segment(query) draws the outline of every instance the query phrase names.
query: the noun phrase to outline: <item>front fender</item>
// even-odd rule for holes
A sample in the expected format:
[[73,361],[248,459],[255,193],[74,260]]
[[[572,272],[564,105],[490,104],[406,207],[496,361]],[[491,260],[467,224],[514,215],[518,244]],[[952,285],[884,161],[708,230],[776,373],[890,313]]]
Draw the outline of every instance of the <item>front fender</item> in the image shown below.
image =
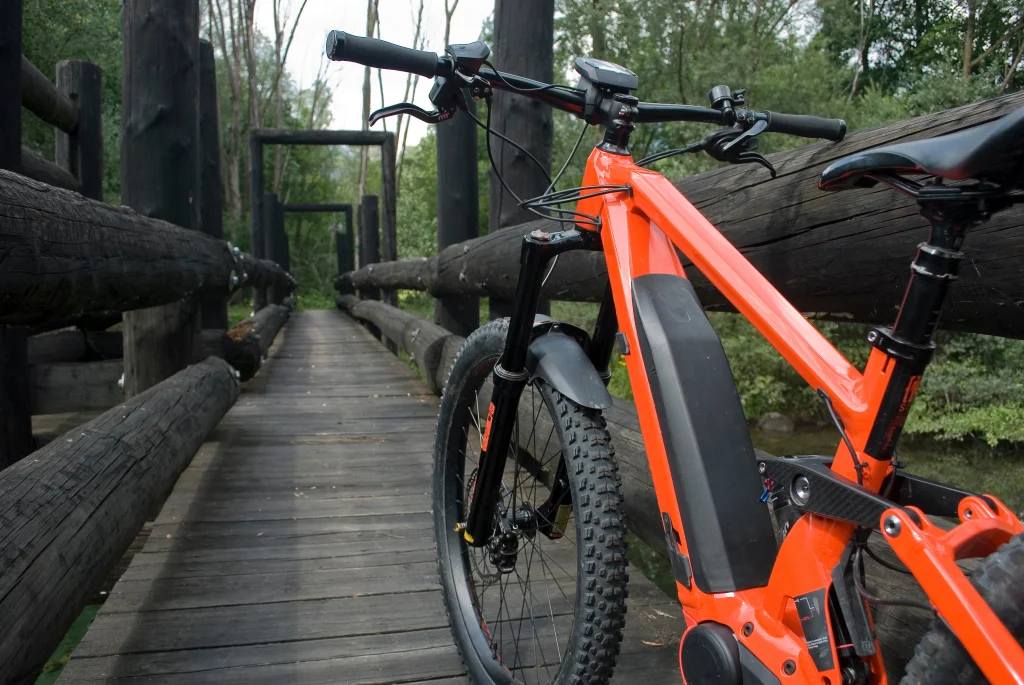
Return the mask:
[[597,409],[606,409],[612,406],[612,398],[597,371],[579,343],[572,337],[561,332],[551,331],[538,336],[532,341],[528,350],[525,367],[531,378],[541,378],[555,389],[578,404],[587,407]]

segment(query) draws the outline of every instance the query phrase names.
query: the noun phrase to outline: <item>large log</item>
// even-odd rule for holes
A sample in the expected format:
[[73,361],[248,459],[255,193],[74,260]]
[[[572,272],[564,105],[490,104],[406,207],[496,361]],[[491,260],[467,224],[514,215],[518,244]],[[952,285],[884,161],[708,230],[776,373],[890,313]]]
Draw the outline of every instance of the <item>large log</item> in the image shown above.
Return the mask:
[[[839,144],[822,143],[768,156],[780,173],[773,181],[766,172],[746,166],[724,168],[678,181],[675,185],[801,311],[837,320],[890,324],[902,297],[916,245],[928,235],[926,225],[912,201],[884,187],[827,194],[817,190],[816,180],[826,165],[849,154],[886,143],[931,137],[985,123],[1024,105],[1024,92],[851,134]],[[946,329],[1024,338],[1024,280],[1018,278],[1024,254],[1024,207],[1020,206],[997,215],[966,238],[967,265],[954,285],[940,325]],[[554,230],[552,222],[537,221],[522,225],[517,231],[500,232],[453,246],[427,260],[407,260],[363,268],[349,276],[352,285],[426,290],[435,296],[478,295],[507,298],[514,293],[522,235],[536,229]],[[543,290],[546,298],[599,302],[607,273],[601,254],[563,254]],[[689,272],[703,304],[710,309],[727,308],[726,300],[694,269]]]
[[156,219],[143,217],[127,208],[107,205],[0,170],[0,207],[4,207],[0,225],[0,242],[5,248],[0,255],[0,323],[38,325],[54,319],[79,316],[88,312],[106,310],[124,311],[173,302],[197,293],[230,294],[245,281],[295,283],[283,270],[240,253],[236,255],[224,241]]
[[[603,412],[612,440],[620,473],[627,527],[661,556],[667,556],[662,525],[635,404],[615,397],[612,407]],[[418,362],[431,391],[440,395],[448,369],[464,339],[449,332],[411,313],[375,301],[360,301],[352,295],[338,299],[338,305],[357,319],[374,324],[390,335],[412,356],[415,349],[443,347],[441,352],[422,356],[433,363]],[[882,647],[890,680],[898,680],[918,641],[930,624],[931,616],[913,608],[893,606],[874,607],[876,635]],[[895,573],[868,559],[866,563],[866,586],[882,596],[926,600],[912,577]],[[869,538],[870,549],[893,564],[899,561],[878,534]],[[530,397],[526,394],[521,405],[521,421],[533,423]],[[550,418],[542,411],[537,430],[542,436],[551,430]],[[421,331],[422,339],[406,335],[407,331]],[[536,392],[528,386],[526,393]]]
[[107,572],[118,561],[146,519],[161,502],[207,436],[238,397],[239,388],[232,369],[220,359],[209,359],[182,371],[47,445],[16,465],[0,473],[0,615],[5,616],[5,628],[0,637],[0,654],[4,683],[31,683]]
[[29,371],[31,390],[31,410],[33,415],[52,414],[90,410],[106,410],[125,400],[120,383],[123,371],[123,359],[114,359],[103,361],[46,363],[30,366]]
[[21,99],[22,105],[44,121],[66,132],[73,132],[77,128],[79,115],[77,104],[61,91],[26,58],[22,55],[21,68]]

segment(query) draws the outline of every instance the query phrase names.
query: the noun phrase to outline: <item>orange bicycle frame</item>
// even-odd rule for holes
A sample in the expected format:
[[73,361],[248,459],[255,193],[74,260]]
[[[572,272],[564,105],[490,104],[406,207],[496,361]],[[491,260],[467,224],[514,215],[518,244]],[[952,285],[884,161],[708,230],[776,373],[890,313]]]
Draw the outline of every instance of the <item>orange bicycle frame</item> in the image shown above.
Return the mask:
[[[634,280],[653,273],[686,278],[677,247],[813,388],[827,393],[862,464],[862,485],[876,494],[892,470],[891,460],[876,459],[864,451],[893,368],[888,355],[874,348],[863,372],[857,370],[663,176],[635,165],[629,156],[594,149],[588,163],[583,185],[624,185],[632,190],[581,200],[579,210],[601,218],[601,235],[618,322],[629,351],[625,356],[660,509],[678,532],[678,553],[688,556],[687,540],[653,392],[642,355],[632,291]],[[832,574],[854,534],[855,524],[807,513],[791,529],[780,548],[766,585],[733,592],[708,592],[676,582],[689,632],[702,621],[721,623],[783,683],[842,684],[836,640],[830,642],[833,669],[820,670],[809,650],[795,598],[832,587]],[[1024,683],[1024,651],[954,563],[960,557],[985,555],[1023,529],[1019,520],[994,498],[967,497],[960,504],[961,525],[946,533],[931,525],[922,511],[893,505],[882,517],[899,520],[883,533],[902,562],[912,571],[930,601],[992,683]],[[840,443],[830,468],[851,481],[859,474],[845,445]],[[878,643],[869,663],[873,683],[887,683]],[[902,409],[908,409],[917,383],[908,388]]]

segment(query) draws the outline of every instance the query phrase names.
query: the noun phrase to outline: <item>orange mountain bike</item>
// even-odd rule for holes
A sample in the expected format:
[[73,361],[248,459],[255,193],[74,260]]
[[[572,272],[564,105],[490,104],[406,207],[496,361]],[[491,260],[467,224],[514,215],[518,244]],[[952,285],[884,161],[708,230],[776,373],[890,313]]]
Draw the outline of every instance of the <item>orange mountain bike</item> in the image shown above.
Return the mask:
[[[454,636],[473,681],[479,683],[606,683],[613,672],[624,623],[627,578],[620,480],[601,410],[613,403],[605,387],[612,350],[618,341],[629,373],[686,627],[680,646],[680,667],[686,683],[850,685],[887,682],[860,560],[867,535],[878,530],[922,588],[937,619],[909,663],[905,683],[1024,683],[1024,539],[1020,520],[998,500],[901,472],[893,458],[905,418],[935,347],[932,338],[969,229],[1021,198],[1013,193],[1024,171],[1024,110],[966,132],[862,152],[829,166],[818,184],[827,191],[883,183],[916,199],[932,231],[913,259],[911,277],[894,326],[873,328],[866,339],[873,349],[863,373],[852,366],[665,178],[643,166],[669,154],[704,151],[725,162],[772,165],[757,153],[757,136],[768,131],[839,141],[846,131],[843,121],[755,111],[726,86],[711,89],[711,107],[642,103],[632,96],[639,79],[625,68],[595,59],[576,59],[577,87],[545,84],[494,70],[483,44],[449,45],[444,57],[333,31],[326,46],[330,58],[435,77],[432,113],[406,103],[377,111],[371,120],[403,111],[431,123],[453,117],[468,96],[488,101],[496,88],[539,100],[604,129],[604,138],[589,157],[582,188],[548,192],[521,205],[564,224],[564,230],[526,235],[512,316],[483,326],[467,339],[450,370],[441,405],[435,442],[434,509],[440,576]],[[755,454],[726,356],[682,268],[677,249],[685,255],[818,392],[841,438],[833,456],[763,457]],[[535,314],[550,260],[569,250],[603,250],[610,280],[593,334]],[[628,147],[635,124],[673,121],[703,122],[723,127],[691,146],[634,162]],[[966,557],[986,557],[969,580],[955,563]],[[959,518],[959,525],[946,532],[928,516]]]

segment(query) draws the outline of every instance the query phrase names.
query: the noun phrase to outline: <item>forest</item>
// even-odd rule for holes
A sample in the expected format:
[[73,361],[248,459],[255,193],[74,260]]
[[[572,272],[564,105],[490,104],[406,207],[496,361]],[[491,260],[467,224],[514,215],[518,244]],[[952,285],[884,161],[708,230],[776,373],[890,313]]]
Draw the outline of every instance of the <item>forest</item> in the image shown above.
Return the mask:
[[[1024,12],[1019,2],[1001,0],[555,0],[555,79],[571,83],[573,57],[589,54],[624,65],[639,74],[641,100],[705,104],[709,88],[721,84],[744,90],[753,108],[844,118],[854,131],[1013,92],[1024,86]],[[256,30],[253,0],[203,0],[204,30],[217,55],[226,238],[245,249],[248,245],[248,129],[259,127],[330,129],[333,87],[326,73],[302,88],[287,67],[288,51],[306,2],[274,0],[274,21],[270,32]],[[1017,444],[1024,441],[1024,342],[947,332],[906,430],[934,440],[965,441],[997,459],[1013,458]],[[44,73],[53,74],[57,60],[86,56],[103,69],[107,202],[118,202],[121,50],[119,0],[69,4],[61,0],[25,0],[25,53]],[[746,322],[731,314],[716,313],[712,317],[726,347],[749,419],[776,411],[809,425],[824,418],[819,401]],[[358,149],[294,147],[265,155],[267,187],[287,202],[357,202],[362,177],[370,194],[379,191],[379,163],[370,152],[366,172]],[[398,240],[400,258],[429,255],[435,251],[437,223],[436,141],[432,132],[406,148],[399,134]],[[330,230],[339,217],[304,215],[287,219],[293,270],[301,283],[300,306],[333,307],[336,267]],[[636,156],[686,144],[708,133],[698,124],[646,125],[633,139]],[[867,354],[864,325],[823,323],[822,329],[853,361],[862,362]],[[555,113],[552,165],[559,169],[580,134],[578,121]],[[678,156],[661,164],[659,170],[673,180],[713,168],[716,162],[705,156]],[[479,139],[480,232],[487,232],[489,170],[483,132]],[[41,151],[53,150],[53,130],[26,114],[25,143]],[[555,313],[584,323],[595,315],[587,306],[556,302]],[[800,140],[777,135],[764,137],[762,151],[773,152],[803,144]],[[425,312],[433,308],[421,294],[402,293],[402,304]],[[373,107],[403,100],[403,92],[373,92]],[[490,29],[486,22],[479,35],[451,35],[450,42],[489,41]],[[566,177],[579,179],[587,154],[579,153],[568,165]],[[613,386],[618,394],[629,396],[628,384],[619,372]],[[378,37],[389,39],[387,18],[375,23]],[[424,48],[441,51],[441,37],[434,34]],[[414,19],[424,0],[409,0],[408,12]],[[406,87],[426,89],[430,84],[410,81]]]

